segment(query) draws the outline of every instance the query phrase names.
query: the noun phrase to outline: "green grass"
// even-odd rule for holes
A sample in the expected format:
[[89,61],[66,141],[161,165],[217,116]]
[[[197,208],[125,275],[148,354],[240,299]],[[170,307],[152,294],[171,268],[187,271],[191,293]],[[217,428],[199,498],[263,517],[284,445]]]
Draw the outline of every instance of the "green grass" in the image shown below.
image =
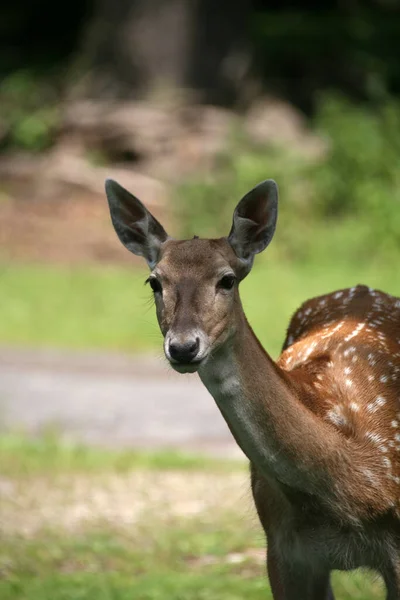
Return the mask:
[[[264,568],[262,536],[255,526],[249,529],[247,520],[243,520],[240,509],[235,513],[224,514],[216,507],[216,514],[192,518],[162,520],[159,515],[150,515],[148,520],[129,530],[112,529],[105,522],[74,534],[42,531],[32,539],[18,536],[3,537],[0,555],[0,568],[2,575],[0,582],[0,597],[4,600],[61,600],[102,598],[106,599],[169,600],[226,600],[247,598],[253,600],[272,598]],[[376,600],[383,597],[381,585],[371,574],[356,572],[351,574],[335,573],[333,579],[337,600]]]
[[[2,600],[90,600],[94,599],[115,600],[243,600],[266,600],[272,598],[262,565],[249,558],[238,564],[227,564],[224,560],[224,555],[229,555],[231,539],[222,528],[212,534],[215,543],[211,544],[206,543],[211,534],[199,523],[191,523],[189,527],[181,527],[177,535],[171,535],[171,530],[162,530],[158,540],[151,538],[144,549],[134,546],[139,540],[133,536],[125,538],[114,532],[90,533],[80,537],[62,539],[52,536],[46,536],[33,542],[5,541],[2,552],[3,557],[7,557],[6,576],[0,584],[0,593]],[[364,574],[358,573],[351,575],[335,575],[333,580],[337,600],[376,600],[384,597],[380,585]],[[206,564],[212,557],[216,560],[213,564]],[[237,552],[244,548],[237,544]]]
[[[111,530],[104,524],[97,529],[74,535],[60,535],[44,532],[33,540],[21,538],[3,539],[0,555],[0,566],[2,573],[0,584],[0,597],[4,600],[87,600],[97,598],[108,600],[188,600],[243,600],[265,600],[272,597],[262,562],[260,537],[244,529],[236,515],[227,515],[226,520],[204,522],[194,518],[183,523],[175,521],[165,524],[155,521],[152,529],[145,527],[123,533]],[[333,584],[337,600],[377,600],[384,597],[381,585],[371,574],[357,572],[350,574],[334,573]],[[233,563],[228,559],[232,556],[240,556],[240,562]],[[253,557],[257,546],[260,550],[256,561]],[[253,551],[246,556],[250,544]]]
[[37,476],[41,474],[74,473],[126,473],[133,469],[170,470],[192,470],[203,471],[207,470],[230,471],[244,468],[242,461],[223,459],[214,459],[204,456],[195,455],[172,450],[154,451],[149,451],[126,449],[106,449],[102,447],[94,447],[74,442],[65,441],[58,437],[56,433],[51,432],[37,437],[28,437],[22,434],[5,434],[0,437],[0,474],[4,476]]
[[[158,505],[150,504],[144,508],[140,520],[131,525],[100,519],[75,526],[66,521],[50,520],[52,527],[46,525],[46,512],[39,512],[43,525],[28,534],[20,525],[17,533],[3,532],[0,550],[0,599],[5,600],[187,600],[240,600],[263,600],[271,597],[264,569],[264,539],[250,502],[227,499],[223,484],[221,503],[216,504],[214,509],[192,514],[184,512],[178,515],[170,509],[175,500],[158,495]],[[230,478],[230,472],[215,461],[177,462],[166,455],[163,460],[149,461],[133,455],[120,472],[119,452],[84,448],[70,460],[71,450],[54,436],[31,441],[19,436],[3,437],[0,447],[0,479],[7,493],[0,498],[0,511],[4,520],[17,518],[22,524],[27,516],[24,512],[35,498],[34,512],[44,506],[49,510],[48,494],[63,504],[61,515],[72,511],[77,501],[69,492],[85,479],[84,488],[89,497],[79,495],[78,508],[84,503],[96,511],[96,496],[113,503],[116,491],[115,480],[116,472],[123,490],[125,485],[132,495],[126,502],[135,503],[135,494],[140,491],[128,486],[129,473],[124,472],[129,464],[130,471],[151,469],[146,485],[167,468],[179,468],[180,485],[193,486],[197,473],[204,480],[204,475]],[[334,574],[334,586],[337,600],[376,600],[383,597],[381,585],[369,575],[357,572],[350,574]],[[38,493],[48,490],[46,502],[37,497]],[[181,501],[182,489],[178,485],[176,500]],[[24,467],[23,473],[17,466],[15,461]],[[164,507],[160,512],[153,506]],[[31,499],[24,502],[24,495]]]
[[[0,344],[122,350],[130,352],[149,350],[161,351],[161,341],[150,291],[143,283],[147,272],[118,268],[59,268],[43,266],[13,266],[0,269]],[[375,260],[371,250],[371,259],[358,264],[337,258],[333,252],[330,258],[316,256],[312,263],[290,263],[276,259],[273,252],[258,260],[253,271],[241,285],[241,294],[247,315],[261,341],[272,355],[277,355],[284,338],[286,328],[292,313],[306,298],[358,283],[365,283],[400,296],[397,255],[391,261]]]
[[131,350],[148,349],[159,345],[159,336],[152,308],[149,303],[150,293],[143,285],[145,278],[144,272],[137,272],[126,269],[88,268],[66,268],[39,266],[13,266],[9,267],[3,266],[0,271],[0,297],[2,309],[0,320],[0,341],[4,343],[81,348],[109,348],[117,350]]

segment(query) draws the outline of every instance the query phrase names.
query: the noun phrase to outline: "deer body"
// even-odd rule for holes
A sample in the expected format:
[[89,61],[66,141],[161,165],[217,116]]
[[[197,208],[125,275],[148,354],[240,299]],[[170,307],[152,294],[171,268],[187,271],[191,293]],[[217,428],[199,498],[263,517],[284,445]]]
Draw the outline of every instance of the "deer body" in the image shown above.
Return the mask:
[[[400,542],[399,498],[400,400],[392,401],[400,375],[400,300],[362,286],[307,301],[293,317],[282,354],[276,366],[264,352],[248,325],[237,349],[232,348],[230,357],[223,355],[199,370],[200,377],[215,399],[238,443],[251,461],[252,489],[259,517],[267,536],[271,560],[277,564],[269,567],[274,592],[273,575],[282,563],[282,580],[288,579],[286,569],[295,573],[294,597],[313,598],[306,581],[304,595],[299,592],[299,580],[309,570],[312,583],[316,573],[326,582],[330,570],[366,567],[379,571],[390,581],[395,578],[394,598],[398,597]],[[316,598],[328,598],[327,587],[318,590]],[[277,587],[276,598],[287,598]],[[229,373],[226,364],[232,364]]]
[[331,570],[368,567],[381,573],[386,583],[388,600],[400,597],[400,300],[363,286],[342,290],[306,302],[292,317],[282,354],[276,363],[266,354],[246,320],[236,285],[250,271],[255,254],[263,250],[272,238],[276,221],[277,192],[274,182],[266,181],[245,196],[235,210],[230,237],[217,240],[172,240],[139,201],[112,181],[107,190],[114,225],[121,240],[130,250],[145,257],[152,270],[149,280],[155,294],[157,314],[164,340],[165,353],[172,366],[179,372],[197,372],[216,402],[238,444],[250,460],[252,490],[258,514],[268,540],[267,567],[275,600],[327,600],[333,598],[329,580]]

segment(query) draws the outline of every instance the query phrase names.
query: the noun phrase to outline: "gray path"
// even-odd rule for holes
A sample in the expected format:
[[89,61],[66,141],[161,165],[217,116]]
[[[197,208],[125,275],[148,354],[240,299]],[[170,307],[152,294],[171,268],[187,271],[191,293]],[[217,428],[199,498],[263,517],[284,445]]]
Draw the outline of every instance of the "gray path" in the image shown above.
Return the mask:
[[212,398],[203,387],[197,375],[180,375],[173,372],[161,359],[99,354],[79,354],[58,352],[0,349],[0,426],[2,430],[21,430],[36,434],[51,426],[68,438],[108,446],[116,445],[143,448],[162,448],[169,447],[191,451],[233,456],[241,456]]

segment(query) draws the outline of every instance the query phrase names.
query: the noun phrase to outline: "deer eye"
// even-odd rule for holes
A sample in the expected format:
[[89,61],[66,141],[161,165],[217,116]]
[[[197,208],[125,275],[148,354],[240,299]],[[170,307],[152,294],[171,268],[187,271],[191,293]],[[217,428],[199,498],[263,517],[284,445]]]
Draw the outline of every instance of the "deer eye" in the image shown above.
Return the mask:
[[154,293],[161,293],[162,291],[162,286],[158,279],[155,277],[151,277],[145,282],[148,282],[151,288]]
[[227,274],[222,277],[218,283],[218,287],[221,289],[228,290],[232,289],[235,283],[235,276],[232,274]]

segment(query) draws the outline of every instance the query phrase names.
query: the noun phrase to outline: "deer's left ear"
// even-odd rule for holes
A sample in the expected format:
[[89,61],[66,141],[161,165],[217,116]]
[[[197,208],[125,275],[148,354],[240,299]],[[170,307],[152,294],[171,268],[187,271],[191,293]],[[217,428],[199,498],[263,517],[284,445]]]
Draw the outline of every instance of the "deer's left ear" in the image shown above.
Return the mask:
[[249,271],[253,263],[254,255],[263,251],[271,241],[275,231],[278,211],[278,187],[274,180],[267,180],[259,184],[243,197],[234,211],[232,227],[228,237],[228,241],[239,259],[247,265]]
[[160,259],[161,245],[168,239],[168,235],[162,226],[157,220],[146,208],[141,201],[116,182],[107,178],[105,186],[113,225],[120,240],[126,248],[133,253],[144,257],[152,270]]

